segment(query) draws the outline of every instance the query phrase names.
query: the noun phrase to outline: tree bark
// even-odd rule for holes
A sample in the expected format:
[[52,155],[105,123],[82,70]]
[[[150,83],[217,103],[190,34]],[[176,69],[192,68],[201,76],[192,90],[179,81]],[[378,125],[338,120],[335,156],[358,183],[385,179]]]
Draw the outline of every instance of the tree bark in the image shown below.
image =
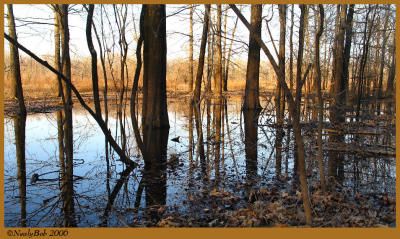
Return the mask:
[[210,5],[208,4],[206,5],[205,6],[205,14],[204,18],[202,35],[200,47],[199,61],[196,75],[195,86],[193,101],[198,104],[200,103],[201,83],[202,78],[203,74],[204,65],[205,53],[207,41],[208,27],[209,23],[209,19]]
[[[301,133],[301,127],[299,123],[299,113],[293,98],[293,96],[288,87],[280,71],[278,66],[271,53],[259,36],[254,33],[252,35],[260,46],[268,58],[273,68],[278,80],[281,83],[288,102],[289,110],[292,114],[293,122],[293,127],[297,146],[299,154],[298,154],[300,173],[300,178],[302,193],[303,204],[306,217],[306,223],[310,226],[312,221],[311,212],[311,205],[310,205],[308,189],[305,172],[305,163],[304,144],[303,139]],[[252,27],[247,21],[234,4],[231,4],[230,6],[239,18],[250,31]]]
[[[18,114],[22,115],[26,115],[26,109],[25,105],[24,100],[22,85],[20,69],[19,54],[17,47],[10,43],[9,45],[10,49],[10,67],[12,79],[12,85],[11,89],[12,95],[17,101],[18,107]],[[13,8],[12,4],[7,4],[8,15],[9,33],[10,37],[16,41],[17,41],[17,37],[16,32],[13,12]]]
[[62,58],[61,62],[63,75],[68,79],[68,83],[64,82],[63,87],[65,100],[64,109],[64,141],[65,157],[65,174],[64,181],[65,185],[62,190],[64,214],[65,214],[64,223],[64,227],[72,227],[76,226],[74,206],[73,174],[73,134],[72,111],[71,79],[71,65],[69,51],[69,36],[68,13],[68,5],[64,4],[60,6],[60,18],[61,48]]
[[218,98],[222,95],[222,57],[221,36],[221,27],[222,15],[221,4],[217,4],[217,17],[216,42],[216,62],[214,63],[215,83],[215,92]]
[[190,46],[189,61],[190,66],[189,67],[189,84],[188,82],[189,87],[188,88],[189,92],[192,92],[193,88],[193,80],[194,74],[193,76],[194,71],[194,67],[193,62],[194,64],[193,55],[193,12],[194,8],[192,3],[190,6],[190,29],[189,42]]
[[[384,69],[385,65],[385,59],[386,47],[387,41],[389,36],[386,31],[384,31],[382,32],[383,36],[382,45],[380,62],[379,69],[379,74],[377,94],[377,98],[380,99],[382,96],[383,76]],[[385,21],[383,29],[387,29],[389,21],[390,9],[390,4],[386,10],[385,17]],[[378,104],[377,107],[377,112],[379,116],[381,109],[381,104]]]
[[246,85],[245,92],[243,109],[260,109],[261,107],[259,100],[259,78],[260,56],[260,47],[256,40],[254,39],[253,34],[258,35],[256,36],[261,37],[262,10],[262,4],[251,4],[251,31],[249,37],[249,46],[247,66],[246,79]]
[[323,114],[323,101],[321,87],[321,80],[320,57],[320,39],[324,29],[323,27],[324,23],[324,8],[322,4],[319,4],[319,12],[318,31],[315,38],[315,62],[316,80],[318,100],[318,137],[317,141],[318,145],[318,166],[320,174],[320,182],[322,191],[325,192],[326,188],[325,187],[325,178],[323,158],[322,143],[322,136]]
[[89,4],[87,20],[86,27],[86,34],[87,42],[90,54],[91,54],[91,69],[92,79],[93,93],[95,109],[95,113],[100,117],[101,117],[101,111],[99,95],[98,81],[97,62],[97,54],[92,41],[92,32],[91,34],[92,28],[93,18],[94,6],[93,4]]
[[[284,118],[285,102],[285,98],[281,84],[278,81],[275,96],[275,103],[277,123],[276,134],[276,141],[275,145],[276,153],[275,157],[276,159],[276,174],[277,178],[280,178],[281,171],[282,155],[282,149],[283,129],[282,127]],[[278,56],[279,64],[279,68],[282,75],[286,78],[285,69],[285,52],[286,18],[287,6],[283,4],[278,5],[279,10],[280,26],[279,54]]]
[[[166,93],[166,55],[167,51],[166,36],[166,24],[165,5],[144,5],[143,28],[143,37],[144,41],[143,54],[143,101],[142,114],[143,132],[150,129],[163,128],[169,128]],[[146,138],[143,143],[147,143]]]
[[[18,182],[19,190],[20,209],[21,213],[19,225],[22,227],[26,227],[26,218],[27,214],[26,209],[26,170],[25,147],[25,137],[26,115],[26,110],[24,101],[20,69],[19,55],[18,48],[11,43],[9,43],[10,51],[10,67],[12,79],[12,89],[11,89],[13,97],[17,100],[18,106],[18,111],[16,115],[14,120],[15,142],[16,149],[17,171],[17,178]],[[17,42],[17,38],[15,25],[13,11],[13,4],[7,4],[7,10],[8,16],[7,16],[9,27],[9,33],[12,38]]]

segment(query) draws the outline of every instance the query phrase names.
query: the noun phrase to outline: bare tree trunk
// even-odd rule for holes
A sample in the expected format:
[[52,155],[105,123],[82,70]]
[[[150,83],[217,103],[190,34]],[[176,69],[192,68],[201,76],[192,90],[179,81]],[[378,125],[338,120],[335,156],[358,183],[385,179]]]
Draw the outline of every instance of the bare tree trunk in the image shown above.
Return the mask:
[[[372,28],[375,17],[376,10],[375,12],[372,8],[373,8],[370,4],[368,7],[365,20],[365,25],[363,35],[363,49],[360,62],[358,77],[358,86],[357,103],[356,118],[359,119],[361,103],[361,100],[365,91],[364,89],[366,85],[365,74],[365,69],[367,61],[369,49],[369,44],[372,33]],[[369,14],[373,11],[373,14],[372,19],[369,19]],[[376,4],[375,7],[376,9]],[[368,26],[369,23],[369,28]]]
[[[26,115],[26,110],[23,93],[20,69],[19,57],[18,48],[11,43],[9,44],[10,50],[10,67],[12,79],[12,84],[11,91],[12,95],[17,101],[18,106],[19,106],[18,110],[18,114],[22,115]],[[8,15],[9,33],[10,37],[16,41],[17,41],[17,37],[15,27],[14,17],[13,12],[13,8],[12,4],[7,4]]]
[[222,87],[224,92],[227,91],[227,78],[225,74],[226,74],[226,63],[227,65],[226,58],[226,48],[227,30],[226,32],[227,26],[227,19],[228,13],[227,15],[228,5],[226,5],[224,17],[224,33],[223,31],[224,36],[224,40],[222,50],[222,65],[221,67],[222,71],[221,73],[222,77],[222,81],[223,87]]
[[[100,57],[102,67],[104,83],[103,97],[104,113],[105,114],[104,121],[104,122],[107,128],[108,126],[108,96],[107,98],[108,90],[108,82],[105,64],[105,57],[106,45],[103,23],[103,5],[100,5],[100,9],[101,29],[101,34],[103,37],[103,44],[102,44],[98,33],[94,24],[93,26],[98,44],[99,45]],[[109,197],[111,192],[110,185],[110,181],[111,173],[110,169],[109,152],[109,145],[107,140],[105,137],[105,155],[107,171],[106,184],[108,195]],[[104,52],[103,50],[104,47]]]
[[[310,226],[312,221],[311,212],[311,205],[310,205],[308,189],[305,172],[305,163],[304,144],[303,139],[301,133],[301,127],[299,123],[299,113],[297,110],[296,104],[290,91],[283,77],[280,72],[279,68],[271,53],[259,36],[254,33],[252,35],[257,42],[261,47],[264,52],[268,58],[273,68],[278,80],[282,85],[283,89],[288,101],[289,111],[293,112],[292,113],[294,134],[295,134],[296,143],[298,150],[298,157],[300,172],[300,178],[302,194],[304,209],[306,217],[306,223]],[[240,12],[235,5],[231,4],[232,9],[248,29],[251,31],[252,27]],[[300,17],[301,21],[304,21],[304,17],[305,7],[303,6],[301,7],[303,15]]]
[[348,88],[349,88],[349,68],[350,54],[352,38],[353,33],[352,28],[353,20],[354,8],[354,4],[350,4],[347,13],[345,26],[345,41],[343,57],[344,58],[343,62],[343,66],[342,83],[341,89],[346,91],[346,94],[342,94],[344,104],[346,105]]
[[200,51],[199,58],[198,67],[196,75],[195,87],[193,99],[193,103],[200,104],[201,83],[201,82],[203,74],[204,65],[205,53],[207,41],[207,35],[208,31],[209,19],[210,5],[208,4],[206,5],[205,6],[205,13],[203,25],[203,29],[200,47]]
[[[275,103],[277,123],[276,134],[276,141],[275,145],[276,153],[275,158],[276,156],[276,176],[279,180],[281,174],[282,154],[283,125],[285,105],[285,95],[283,94],[283,90],[279,81],[277,85],[275,97]],[[282,75],[286,78],[285,69],[285,51],[286,19],[287,5],[282,4],[278,5],[279,10],[280,24],[280,29],[279,52],[279,68]]]
[[395,35],[397,34],[393,34],[393,44],[392,48],[391,53],[392,58],[390,68],[389,66],[389,71],[387,83],[386,92],[386,96],[391,96],[394,94],[395,90],[394,82],[395,80],[396,62],[396,57],[395,40]]
[[232,39],[231,39],[229,48],[228,53],[227,59],[225,65],[225,78],[224,78],[226,90],[228,89],[228,85],[229,71],[230,62],[231,54],[232,50],[233,42],[235,35],[236,27],[237,29],[238,18],[236,18],[234,26],[232,33]]
[[322,191],[325,192],[326,188],[325,187],[325,177],[323,160],[322,141],[322,136],[323,114],[323,101],[321,87],[321,80],[320,57],[320,39],[324,29],[323,27],[324,23],[324,8],[322,4],[319,4],[319,15],[320,15],[318,23],[319,28],[315,38],[315,60],[316,82],[317,86],[318,104],[318,140],[317,138],[318,144],[318,166],[320,174],[320,182]]
[[214,63],[215,81],[215,91],[218,98],[222,95],[222,57],[221,36],[221,27],[222,15],[221,4],[217,4],[217,21],[216,38],[217,36],[216,43],[216,62]]
[[289,49],[290,53],[289,62],[289,75],[290,87],[290,91],[293,92],[293,86],[294,88],[293,79],[293,35],[294,17],[294,4],[292,4],[291,17],[290,35],[289,40]]
[[196,75],[195,89],[193,98],[192,103],[194,107],[193,108],[195,114],[196,128],[198,139],[198,152],[200,156],[200,161],[204,173],[205,170],[205,156],[203,142],[203,136],[201,119],[200,110],[200,105],[201,101],[200,97],[201,87],[201,81],[203,74],[205,54],[207,39],[209,20],[210,6],[208,3],[205,7],[205,13],[203,25],[203,29],[201,41],[199,58],[198,67]]
[[249,36],[249,46],[247,66],[246,79],[246,85],[245,92],[243,109],[259,109],[261,108],[259,100],[259,77],[260,55],[260,47],[257,42],[252,35],[255,34],[260,37],[261,37],[262,10],[262,4],[251,4],[251,27],[252,31]]
[[150,149],[152,144],[152,140],[151,136],[153,131],[160,129],[169,129],[169,124],[167,108],[166,85],[166,55],[167,51],[166,32],[166,20],[165,5],[143,5],[142,11],[143,17],[142,25],[143,39],[143,95],[142,118],[142,125],[144,149],[145,153],[149,155],[149,157],[145,157],[145,166],[152,162]]
[[[211,27],[209,27],[208,41],[207,60],[207,85],[205,86],[205,90],[207,93],[211,93],[212,92],[211,85],[211,78],[213,74],[213,60],[214,38],[214,34]],[[211,23],[211,11],[210,9],[209,19],[210,25]]]
[[[61,111],[57,111],[57,126],[58,134],[59,160],[61,189],[64,188],[65,166],[65,157],[64,138],[64,134],[63,123],[64,125],[63,112]],[[58,4],[52,5],[54,13],[55,25],[54,30],[55,50],[54,61],[55,68],[57,71],[61,71],[61,67],[60,44],[60,9]],[[65,100],[63,92],[63,87],[61,77],[57,75],[56,77],[57,81],[58,87],[57,97],[60,97],[62,102],[63,106],[65,106]]]
[[[387,41],[389,36],[386,31],[384,31],[382,32],[383,36],[383,39],[382,46],[380,64],[379,69],[379,74],[377,94],[378,99],[380,99],[382,96],[383,75],[385,64],[385,59],[386,47]],[[390,10],[390,5],[389,5],[386,10],[385,15],[385,21],[383,29],[387,29],[389,20]],[[381,106],[381,104],[378,104],[377,107],[377,111],[378,115],[380,114]]]
[[260,110],[245,110],[243,112],[244,120],[245,138],[244,142],[245,146],[246,162],[246,180],[250,185],[254,185],[256,181],[258,164],[257,165],[258,151],[257,149],[258,145],[258,119],[260,114]]
[[71,66],[69,52],[69,36],[68,13],[68,5],[64,4],[60,6],[60,20],[61,26],[60,30],[61,34],[62,70],[63,75],[68,79],[68,83],[64,83],[63,86],[65,100],[64,109],[64,144],[66,158],[65,159],[65,175],[64,179],[65,185],[62,190],[63,200],[63,206],[65,215],[64,226],[67,227],[76,226],[74,206],[73,174],[73,137],[72,110],[71,79]]
[[[337,22],[336,31],[335,41],[334,45],[335,45],[333,56],[334,56],[332,78],[331,93],[332,97],[331,108],[329,117],[331,123],[334,128],[340,130],[341,125],[344,121],[344,115],[345,111],[343,109],[344,106],[343,101],[343,97],[345,97],[346,93],[342,87],[344,85],[342,76],[343,74],[343,61],[345,29],[345,21],[347,5],[339,5],[336,13],[340,16]],[[328,171],[328,176],[338,179],[339,173],[340,164],[343,158],[341,154],[338,154],[338,152],[331,151],[329,152]],[[329,135],[329,142],[335,144],[343,141],[343,134],[333,133]]]
[[[19,194],[21,217],[19,224],[22,227],[26,227],[26,176],[25,141],[26,112],[23,94],[22,84],[20,72],[19,53],[17,47],[10,43],[9,42],[10,52],[10,67],[12,79],[12,89],[11,89],[13,97],[17,100],[18,106],[18,110],[17,114],[14,119],[15,141],[16,148],[17,170],[17,177],[19,189]],[[10,36],[16,41],[17,41],[13,10],[13,4],[7,4],[9,31]]]
[[193,12],[194,8],[192,3],[190,6],[190,29],[189,42],[190,46],[189,61],[190,66],[189,67],[189,86],[188,88],[189,92],[192,92],[193,88],[193,76],[194,70],[193,61],[194,63],[193,56]]
[[94,6],[93,4],[89,4],[87,20],[86,29],[86,34],[87,42],[90,54],[91,54],[91,67],[92,79],[93,93],[95,109],[95,113],[100,117],[101,117],[101,111],[99,95],[98,81],[97,64],[97,54],[92,41],[92,32],[91,34],[92,28],[93,18]]

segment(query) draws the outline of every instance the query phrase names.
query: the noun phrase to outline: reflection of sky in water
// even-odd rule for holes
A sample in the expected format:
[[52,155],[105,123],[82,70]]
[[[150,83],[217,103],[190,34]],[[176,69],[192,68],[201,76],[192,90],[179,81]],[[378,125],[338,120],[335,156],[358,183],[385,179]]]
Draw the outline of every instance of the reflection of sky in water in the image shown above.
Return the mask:
[[[27,183],[27,209],[28,225],[53,226],[58,226],[62,222],[61,203],[57,203],[55,207],[51,207],[60,199],[60,191],[58,181],[40,181],[34,185],[30,185],[30,179],[33,173],[44,174],[41,178],[54,179],[58,177],[58,156],[57,125],[56,113],[28,115],[26,123],[26,161]],[[84,111],[78,107],[73,112],[74,138],[74,159],[84,159],[84,164],[80,160],[76,160],[73,174],[84,178],[74,182],[75,197],[75,211],[78,216],[78,226],[96,226],[100,221],[99,216],[103,214],[107,201],[106,176],[106,165],[104,148],[105,142],[103,134],[95,121]],[[188,155],[188,121],[186,105],[176,102],[169,102],[169,117],[170,127],[167,154],[169,159],[171,154],[179,154],[179,161],[182,165],[175,169],[167,168],[167,206],[172,206],[178,205],[181,211],[188,209],[188,205],[184,203],[187,199],[190,192],[188,186],[190,181]],[[235,185],[246,182],[246,164],[244,144],[244,134],[243,117],[239,116],[240,108],[240,102],[228,102],[228,118],[232,150],[229,144],[227,135],[225,135],[224,160],[222,179],[220,186],[233,193]],[[5,118],[4,128],[5,204],[5,226],[17,226],[20,211],[15,153],[13,119]],[[270,155],[274,144],[275,129],[265,126],[260,126],[258,133],[258,173],[261,186],[268,187],[274,174],[274,155]],[[139,169],[135,169],[130,176],[126,193],[123,186],[113,207],[121,213],[128,208],[133,208],[137,189],[141,175]],[[139,162],[143,167],[143,162],[136,158],[137,152],[129,115],[126,121],[126,129],[131,158]],[[111,166],[112,176],[110,186],[112,190],[124,166],[121,162],[112,158],[118,158],[116,154],[111,156]],[[193,173],[194,183],[193,189],[201,189],[200,166]],[[111,111],[109,121],[112,134],[116,133],[115,111]],[[388,191],[394,191],[393,181],[388,180],[380,182]],[[273,122],[273,116],[263,115],[259,118],[260,124]],[[112,212],[108,225],[121,225],[119,219]],[[206,138],[206,110],[202,108],[203,131],[204,139]],[[196,146],[197,138],[194,120],[193,127],[194,146]],[[387,172],[395,179],[395,167],[393,166]],[[141,207],[145,207],[145,197],[142,193]],[[179,143],[170,140],[180,135]],[[289,162],[289,173],[293,167],[292,158]],[[121,141],[118,127],[117,143]],[[48,203],[43,208],[43,201],[49,199]],[[231,158],[232,153],[236,161],[236,166]],[[286,156],[283,152],[283,163]],[[282,173],[286,166],[282,165]],[[195,161],[196,150],[193,156]],[[131,217],[127,216],[126,221]],[[226,128],[226,118],[224,124]]]

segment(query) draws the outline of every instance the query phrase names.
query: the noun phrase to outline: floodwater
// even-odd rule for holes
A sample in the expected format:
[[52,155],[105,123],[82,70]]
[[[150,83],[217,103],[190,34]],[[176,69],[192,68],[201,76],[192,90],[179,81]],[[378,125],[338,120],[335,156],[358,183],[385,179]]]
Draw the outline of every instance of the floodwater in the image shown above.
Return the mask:
[[[118,155],[110,150],[108,166],[105,157],[105,139],[101,130],[89,114],[76,103],[73,110],[73,146],[74,150],[73,185],[73,196],[74,219],[78,227],[108,226],[113,227],[136,226],[152,226],[158,219],[155,213],[154,205],[163,205],[162,209],[164,213],[190,217],[199,216],[214,202],[200,195],[213,190],[226,191],[239,198],[246,198],[251,188],[269,188],[278,185],[278,190],[285,191],[297,186],[293,183],[294,151],[294,140],[289,128],[285,127],[282,145],[282,161],[281,170],[282,180],[277,180],[275,160],[275,118],[272,98],[265,97],[261,102],[264,110],[259,113],[241,113],[241,97],[228,97],[222,104],[216,103],[212,100],[204,100],[200,110],[204,143],[198,143],[194,116],[190,124],[188,99],[169,99],[168,106],[170,129],[162,132],[153,132],[150,149],[155,153],[158,164],[153,162],[152,167],[145,167],[136,144],[130,119],[128,105],[126,116],[122,121],[117,118],[116,107],[109,106],[109,128],[118,143],[125,142],[127,155],[140,166],[130,171],[118,158]],[[17,176],[18,172],[15,141],[15,120],[11,118],[4,118],[4,199],[5,227],[20,226],[23,220],[28,227],[43,227],[62,226],[64,220],[62,187],[58,149],[57,112],[29,114],[26,119],[25,154],[26,172],[26,199],[22,195]],[[354,194],[363,192],[374,193],[384,192],[394,197],[396,172],[394,156],[342,152],[344,156],[340,169],[342,173],[341,184]],[[390,150],[394,152],[395,142],[394,127],[387,127],[383,124],[362,128],[370,133],[355,135],[345,135],[346,144],[376,150]],[[319,183],[318,176],[316,138],[316,124],[305,124],[303,134],[305,140],[308,180],[311,188]],[[309,107],[302,105],[303,121],[311,121],[312,117],[306,112]],[[218,128],[216,121],[216,110],[220,110],[222,117]],[[205,160],[200,157],[198,147],[204,146]],[[328,166],[328,152],[324,151],[324,164]],[[147,171],[150,179],[143,183],[143,176]],[[238,205],[246,206],[247,200],[239,200]],[[121,122],[124,127],[126,142],[121,132]],[[231,204],[223,205],[226,210],[233,209]],[[324,135],[325,143],[329,136]]]

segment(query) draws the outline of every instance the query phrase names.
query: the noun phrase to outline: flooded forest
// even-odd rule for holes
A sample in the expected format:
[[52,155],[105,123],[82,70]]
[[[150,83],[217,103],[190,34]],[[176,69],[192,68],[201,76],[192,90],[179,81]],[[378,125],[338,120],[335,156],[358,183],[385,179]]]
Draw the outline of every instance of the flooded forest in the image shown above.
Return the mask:
[[6,4],[4,8],[4,227],[396,227],[396,162],[395,133],[396,5],[384,4],[250,4],[192,4],[188,5],[90,4],[40,4],[34,5]]

